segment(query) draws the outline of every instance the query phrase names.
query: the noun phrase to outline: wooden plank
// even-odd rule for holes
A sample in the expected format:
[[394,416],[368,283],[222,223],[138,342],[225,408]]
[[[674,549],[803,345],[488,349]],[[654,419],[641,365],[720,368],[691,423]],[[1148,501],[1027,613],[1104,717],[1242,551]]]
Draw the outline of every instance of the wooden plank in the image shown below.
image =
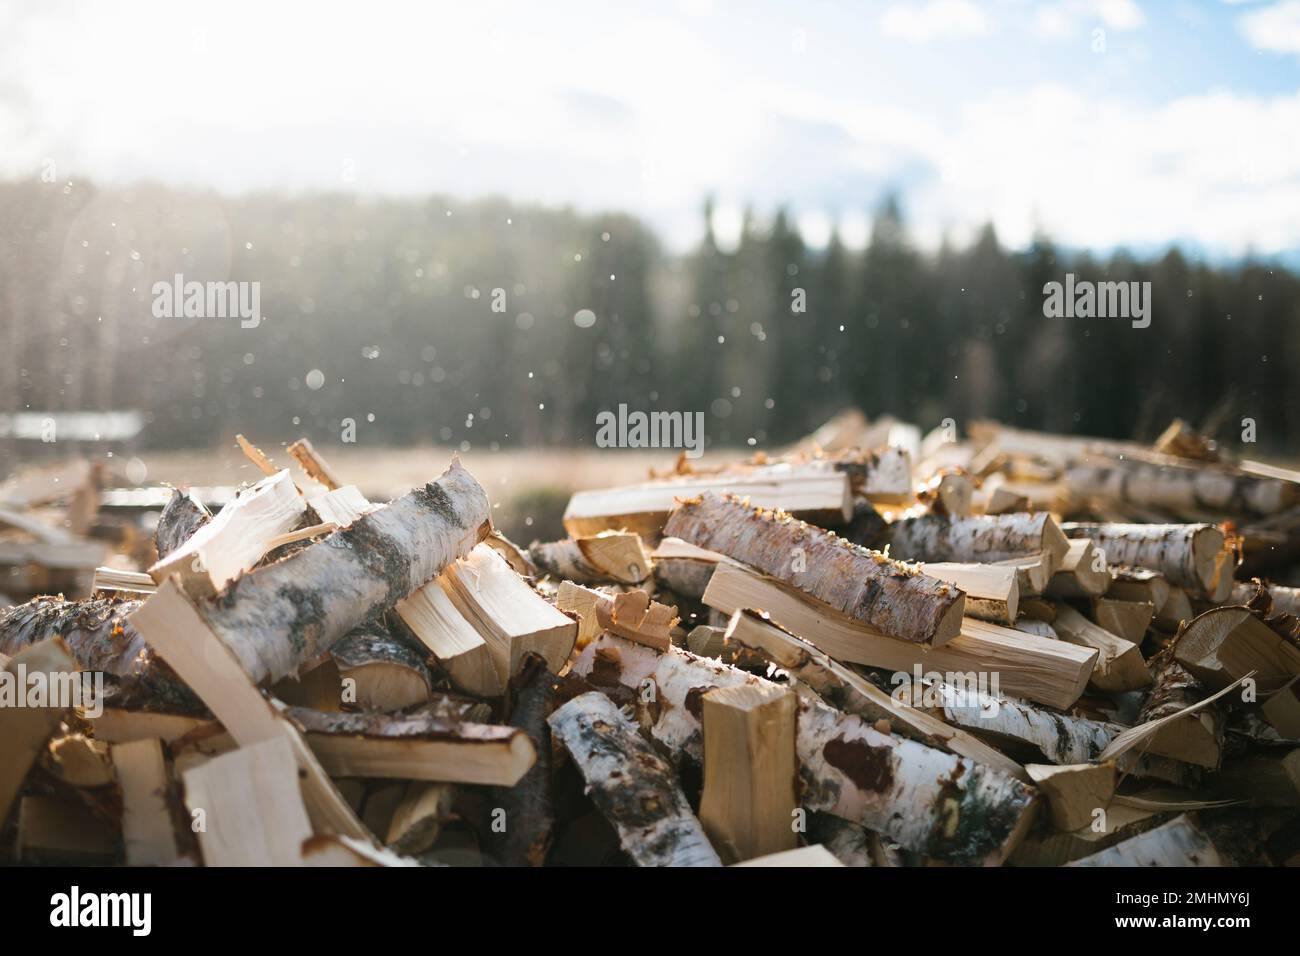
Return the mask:
[[127,863],[134,866],[163,866],[175,862],[179,856],[169,798],[170,782],[160,739],[152,738],[117,744],[111,747],[111,756],[123,803],[122,831]]

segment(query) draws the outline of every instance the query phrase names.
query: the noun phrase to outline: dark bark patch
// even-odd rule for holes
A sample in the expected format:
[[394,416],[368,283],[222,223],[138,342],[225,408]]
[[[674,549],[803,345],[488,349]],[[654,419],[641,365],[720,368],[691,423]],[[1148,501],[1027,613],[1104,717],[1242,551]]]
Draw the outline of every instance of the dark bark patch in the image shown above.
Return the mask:
[[847,740],[842,736],[828,741],[823,748],[823,755],[829,764],[842,772],[860,789],[866,791],[884,792],[892,786],[893,776],[890,748],[874,747],[861,740]]

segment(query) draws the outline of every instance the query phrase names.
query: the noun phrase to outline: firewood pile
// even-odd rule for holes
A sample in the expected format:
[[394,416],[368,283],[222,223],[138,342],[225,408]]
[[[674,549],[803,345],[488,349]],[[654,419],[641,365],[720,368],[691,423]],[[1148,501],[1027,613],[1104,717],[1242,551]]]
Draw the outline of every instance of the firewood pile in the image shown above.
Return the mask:
[[[738,462],[698,465],[685,459],[636,486],[576,492],[563,516],[568,539],[518,546],[493,529],[487,492],[457,458],[438,478],[384,505],[370,502],[303,439],[289,447],[296,472],[239,438],[264,477],[213,507],[194,491],[102,489],[103,476],[81,463],[17,475],[0,487],[0,567],[6,567],[0,648],[0,857],[16,863],[373,866],[433,865],[840,866],[967,865],[1282,865],[1300,863],[1300,589],[1289,587],[1300,567],[1300,473],[1239,459],[1178,421],[1152,446],[1031,433],[975,422],[967,438],[845,412],[793,447]],[[146,539],[129,501],[157,502]]]

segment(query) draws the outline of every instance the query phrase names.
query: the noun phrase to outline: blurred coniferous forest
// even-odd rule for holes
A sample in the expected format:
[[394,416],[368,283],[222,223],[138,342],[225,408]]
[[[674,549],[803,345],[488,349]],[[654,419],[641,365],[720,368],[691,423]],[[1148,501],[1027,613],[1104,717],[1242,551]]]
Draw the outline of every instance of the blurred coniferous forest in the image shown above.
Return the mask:
[[[271,440],[305,434],[325,443],[339,440],[343,419],[354,419],[359,444],[593,445],[597,411],[615,408],[704,411],[710,444],[766,447],[797,437],[846,404],[932,426],[944,418],[996,417],[1019,426],[1114,437],[1151,438],[1176,414],[1225,437],[1238,433],[1243,415],[1257,420],[1260,447],[1290,452],[1300,435],[1294,371],[1300,366],[1300,279],[1269,263],[1213,266],[1171,251],[1155,261],[1061,253],[1044,237],[1023,253],[1005,249],[989,227],[970,246],[918,252],[894,200],[879,204],[866,250],[849,249],[835,237],[825,250],[809,250],[785,213],[748,219],[736,249],[720,250],[704,212],[699,245],[682,256],[667,253],[646,226],[626,214],[589,215],[493,200],[363,199],[346,195],[224,197],[152,186],[112,189],[57,183],[0,183],[0,411],[140,408],[147,414],[146,447],[207,446],[241,430]],[[1136,330],[1124,319],[1045,319],[1042,286],[1070,271],[1082,279],[1152,281],[1151,327]],[[259,281],[263,323],[247,330],[235,319],[155,318],[151,286],[178,273],[187,280]],[[584,308],[597,317],[588,328],[573,319]]]

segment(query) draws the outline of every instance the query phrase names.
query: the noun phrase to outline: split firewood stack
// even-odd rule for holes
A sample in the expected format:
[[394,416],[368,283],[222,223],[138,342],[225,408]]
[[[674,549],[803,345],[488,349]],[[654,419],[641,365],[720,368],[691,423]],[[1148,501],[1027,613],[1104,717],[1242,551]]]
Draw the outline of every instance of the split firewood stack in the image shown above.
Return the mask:
[[[173,491],[160,511],[149,559],[133,569],[122,554],[97,572],[89,599],[41,595],[0,613],[0,851],[9,861],[185,865],[634,865],[638,866],[1239,865],[1300,863],[1300,592],[1294,572],[1300,475],[1237,460],[1180,424],[1152,448],[1018,432],[979,422],[968,440],[847,412],[790,449],[737,462],[679,463],[635,486],[576,492],[563,517],[568,539],[517,545],[492,528],[489,496],[458,459],[431,482],[385,504],[371,503],[304,439],[289,448],[297,477],[243,438],[239,444],[264,477],[216,508],[194,491]],[[1243,574],[1242,555],[1264,561],[1272,579]]]

